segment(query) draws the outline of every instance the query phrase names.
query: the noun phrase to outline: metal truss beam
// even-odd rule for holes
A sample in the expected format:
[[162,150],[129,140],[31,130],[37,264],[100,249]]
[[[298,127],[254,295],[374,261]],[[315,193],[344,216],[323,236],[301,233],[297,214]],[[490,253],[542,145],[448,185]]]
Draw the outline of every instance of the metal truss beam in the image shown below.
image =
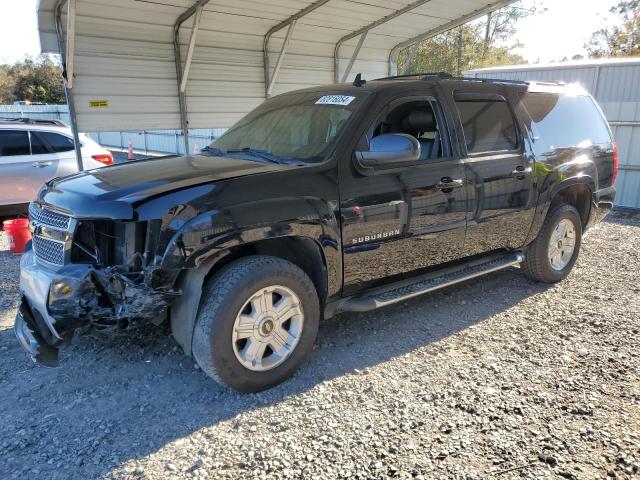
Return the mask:
[[[84,170],[80,143],[76,109],[73,94],[73,88],[75,44],[75,36],[76,0],[59,0],[55,6],[55,22],[57,42],[61,58],[62,70],[62,74],[64,81],[65,94],[69,111],[71,127],[73,137],[76,160],[79,172]],[[63,8],[66,3],[67,9],[67,29],[65,34],[62,21]]]
[[267,81],[266,90],[266,97],[268,98],[271,94],[274,87],[279,72],[281,68],[288,48],[296,25],[298,20],[294,20],[289,24],[286,35],[273,72],[271,76]]
[[196,9],[196,11],[194,15],[194,19],[184,67],[183,67],[181,79],[180,90],[182,93],[186,92],[186,86],[195,47],[196,39],[202,16],[204,6],[201,6]]
[[[287,47],[296,24],[298,20],[329,2],[331,0],[318,0],[305,8],[269,29],[263,40],[263,60],[264,72],[265,98],[269,98],[277,79],[278,74],[285,56]],[[280,52],[276,66],[272,76],[269,62],[269,53],[268,49],[271,38],[275,33],[285,28],[288,27],[287,37]]]
[[346,82],[347,80],[359,53],[365,41],[369,31],[364,31],[366,32],[362,33],[354,51],[347,67],[343,75],[342,79],[342,83]]
[[[184,151],[185,155],[189,155],[189,138],[188,115],[186,99],[186,84],[195,45],[195,41],[200,21],[204,7],[210,0],[199,0],[179,16],[174,25],[174,32],[173,39],[179,106],[180,112],[181,128],[183,135]],[[179,32],[182,25],[190,18],[195,15],[187,56],[186,62],[183,70],[179,38]]]
[[505,7],[515,2],[515,0],[501,0],[455,20],[402,42],[397,45],[390,51],[388,64],[389,68],[388,75],[392,76],[397,74],[397,61],[399,53],[406,48],[427,39],[440,34],[476,19],[498,9]]
[[[334,51],[334,74],[335,82],[338,83],[340,78],[339,73],[339,54],[341,46],[346,42],[352,39],[362,35],[379,26],[402,15],[411,11],[431,1],[432,0],[418,0],[381,18],[358,30],[344,36],[337,42]],[[355,62],[357,55],[353,56],[350,62],[351,67]],[[358,54],[360,49],[356,48],[357,52],[353,52]]]

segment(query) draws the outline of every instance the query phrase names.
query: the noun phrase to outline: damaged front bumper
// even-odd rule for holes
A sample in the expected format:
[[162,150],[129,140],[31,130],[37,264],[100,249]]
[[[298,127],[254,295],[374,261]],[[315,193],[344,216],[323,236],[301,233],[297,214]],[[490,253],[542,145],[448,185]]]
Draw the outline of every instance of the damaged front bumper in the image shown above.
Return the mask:
[[93,324],[103,327],[117,326],[121,320],[146,319],[155,323],[165,318],[168,306],[176,295],[175,291],[154,289],[145,282],[136,282],[112,269],[97,269],[87,264],[71,264],[54,271],[39,264],[32,250],[23,255],[21,262],[20,287],[22,298],[16,317],[14,331],[21,345],[40,365],[55,367],[59,362],[59,351],[67,346],[77,328]]

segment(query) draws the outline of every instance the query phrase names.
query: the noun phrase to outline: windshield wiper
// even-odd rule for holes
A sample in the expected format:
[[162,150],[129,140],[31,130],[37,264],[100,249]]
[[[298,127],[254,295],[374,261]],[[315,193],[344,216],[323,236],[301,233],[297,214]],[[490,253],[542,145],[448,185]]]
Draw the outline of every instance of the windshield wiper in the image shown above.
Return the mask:
[[246,153],[255,157],[257,157],[273,163],[286,163],[285,159],[274,154],[266,150],[257,149],[249,147],[243,147],[239,148],[227,149],[227,153]]
[[204,153],[206,152],[208,155],[213,156],[224,156],[225,152],[220,149],[216,147],[208,146],[206,146],[199,150]]

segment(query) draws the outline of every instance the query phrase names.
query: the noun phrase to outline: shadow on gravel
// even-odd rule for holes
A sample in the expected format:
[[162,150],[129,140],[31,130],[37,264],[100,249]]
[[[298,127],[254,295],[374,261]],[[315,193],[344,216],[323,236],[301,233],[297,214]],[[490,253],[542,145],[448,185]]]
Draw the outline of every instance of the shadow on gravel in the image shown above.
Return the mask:
[[605,218],[605,223],[619,224],[621,225],[640,226],[640,210],[630,209],[623,210],[617,210],[612,213]]
[[0,330],[0,426],[0,477],[59,478],[95,478],[127,460],[147,456],[170,442],[249,410],[277,404],[291,396],[302,393],[327,380],[388,361],[473,326],[545,289],[526,280],[517,269],[511,269],[369,314],[343,314],[321,325],[316,349],[310,360],[295,378],[269,391],[254,395],[241,395],[217,385],[194,367],[194,362],[183,355],[172,340],[157,329],[143,328],[116,337],[83,335],[76,338],[71,348],[63,353],[61,367],[50,370],[34,366],[19,349],[11,330]]

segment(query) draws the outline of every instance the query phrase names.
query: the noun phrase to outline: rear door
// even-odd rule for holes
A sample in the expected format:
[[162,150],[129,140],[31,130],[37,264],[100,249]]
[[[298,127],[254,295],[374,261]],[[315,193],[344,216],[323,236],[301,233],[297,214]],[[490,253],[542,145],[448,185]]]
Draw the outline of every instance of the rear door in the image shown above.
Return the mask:
[[77,172],[77,163],[73,138],[57,132],[49,131],[40,130],[31,132],[32,138],[32,146],[33,148],[34,136],[41,143],[46,146],[47,150],[52,153],[52,157],[58,160],[56,173],[53,175],[57,177],[71,174]]
[[465,161],[467,179],[470,185],[469,212],[467,219],[467,232],[464,249],[465,257],[504,248],[519,248],[525,243],[533,218],[535,203],[532,186],[533,156],[526,154],[525,141],[512,108],[506,97],[506,93],[499,90],[493,91],[477,92],[458,91],[454,93],[455,104],[462,127],[463,145],[467,153]]
[[369,138],[386,133],[404,133],[418,138],[423,154],[420,160],[412,165],[389,172],[382,171],[367,175],[357,171],[351,158],[349,165],[341,165],[340,183],[342,228],[344,250],[344,294],[351,294],[376,284],[385,283],[405,274],[455,260],[461,256],[464,242],[467,206],[463,161],[452,151],[446,122],[439,103],[433,95],[426,93],[420,95],[404,96],[393,100],[371,125],[359,149],[367,149]]
[[32,156],[30,141],[30,132],[26,130],[10,129],[0,129],[0,204],[6,205],[28,203],[34,199],[39,189],[46,181],[55,176],[58,166],[58,159],[50,153],[41,153],[41,150],[36,150],[36,154]]

